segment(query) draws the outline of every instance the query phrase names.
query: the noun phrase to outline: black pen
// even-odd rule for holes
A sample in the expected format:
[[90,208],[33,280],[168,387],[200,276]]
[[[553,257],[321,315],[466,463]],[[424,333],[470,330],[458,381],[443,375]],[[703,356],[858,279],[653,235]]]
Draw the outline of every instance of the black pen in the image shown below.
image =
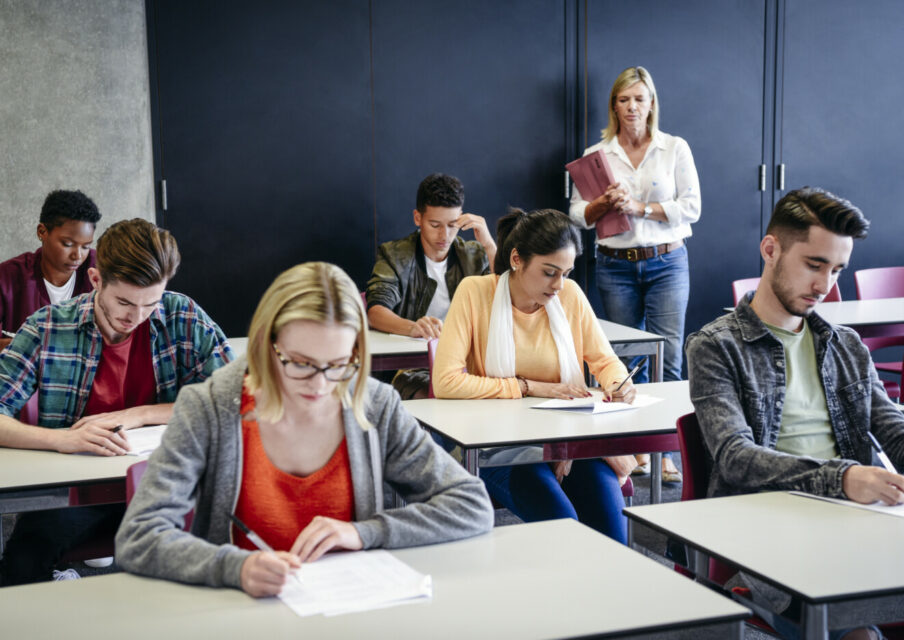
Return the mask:
[[612,393],[619,391],[625,383],[633,377],[641,368],[646,362],[648,356],[644,356],[640,362],[634,367],[628,375],[619,385]]
[[898,473],[891,461],[886,454],[877,440],[871,432],[867,432],[867,435],[880,460],[887,471],[897,474]]
[[123,425],[120,424],[120,425],[115,426],[111,431],[111,433],[117,433],[123,429]]
[[[261,538],[258,534],[253,531],[235,515],[230,513],[229,517],[238,528],[243,532],[250,542],[256,546],[260,550],[268,552],[275,553],[274,549]],[[294,571],[290,571],[290,574],[300,583],[302,578]]]

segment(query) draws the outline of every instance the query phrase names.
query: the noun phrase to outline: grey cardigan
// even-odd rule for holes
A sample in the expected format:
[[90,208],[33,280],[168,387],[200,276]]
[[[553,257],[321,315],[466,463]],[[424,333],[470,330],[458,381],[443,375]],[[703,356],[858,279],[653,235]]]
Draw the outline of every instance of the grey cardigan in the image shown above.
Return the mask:
[[[243,357],[221,369],[203,383],[182,388],[160,447],[152,455],[147,469],[116,536],[116,558],[119,565],[130,572],[189,583],[240,587],[240,569],[249,552],[232,545],[229,515],[235,509],[241,485],[242,449],[240,402],[247,361]],[[373,426],[367,433],[358,425],[350,408],[342,410],[354,492],[354,524],[366,548],[395,548],[447,541],[487,532],[493,525],[493,512],[483,482],[467,473],[427,435],[401,405],[399,397],[391,387],[369,377],[366,414]],[[383,510],[382,485],[384,480],[409,503],[406,507]],[[195,513],[190,533],[183,531],[184,517],[193,508]]]

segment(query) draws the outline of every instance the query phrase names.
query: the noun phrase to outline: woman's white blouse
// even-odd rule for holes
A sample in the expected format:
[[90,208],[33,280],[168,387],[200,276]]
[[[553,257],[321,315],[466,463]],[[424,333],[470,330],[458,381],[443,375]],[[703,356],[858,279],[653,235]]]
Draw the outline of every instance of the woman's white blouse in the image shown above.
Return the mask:
[[[699,181],[690,148],[684,139],[658,131],[653,137],[645,155],[635,170],[616,137],[585,149],[584,155],[603,150],[617,182],[626,188],[631,197],[643,203],[659,202],[669,222],[663,222],[635,217],[628,217],[633,229],[598,241],[600,245],[612,248],[651,246],[672,242],[692,235],[691,225],[700,218],[701,204]],[[596,226],[585,224],[584,211],[588,203],[573,186],[570,208],[570,217],[585,229]]]

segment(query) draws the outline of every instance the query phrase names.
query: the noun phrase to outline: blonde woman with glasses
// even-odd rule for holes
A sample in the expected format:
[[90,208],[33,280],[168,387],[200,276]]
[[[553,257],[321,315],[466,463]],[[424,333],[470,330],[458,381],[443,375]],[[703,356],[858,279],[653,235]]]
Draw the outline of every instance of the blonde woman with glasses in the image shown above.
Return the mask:
[[[250,325],[248,355],[224,368],[205,383],[186,388],[179,396],[161,447],[154,453],[117,536],[117,562],[128,571],[182,582],[239,588],[256,597],[280,592],[291,571],[329,551],[403,547],[440,542],[479,534],[492,528],[493,512],[482,483],[468,473],[432,441],[403,408],[395,390],[369,377],[366,313],[355,285],[339,267],[325,263],[304,263],[281,274],[264,295]],[[237,517],[276,551],[258,551],[230,518]],[[409,503],[405,507],[385,510],[382,492],[384,480]],[[182,531],[185,515],[194,508],[191,532]]]

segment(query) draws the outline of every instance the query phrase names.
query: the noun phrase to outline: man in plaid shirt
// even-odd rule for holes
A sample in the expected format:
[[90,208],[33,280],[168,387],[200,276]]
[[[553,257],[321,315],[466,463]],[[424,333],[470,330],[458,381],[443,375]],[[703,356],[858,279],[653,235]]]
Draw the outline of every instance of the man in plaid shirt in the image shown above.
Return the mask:
[[[180,387],[202,381],[234,357],[222,331],[191,298],[164,290],[181,262],[175,238],[146,220],[135,219],[114,224],[98,240],[97,267],[88,271],[96,291],[42,309],[30,316],[0,357],[0,447],[55,450],[64,453],[86,452],[108,456],[125,454],[130,447],[123,433],[132,427],[167,423]],[[46,580],[62,552],[94,536],[100,529],[116,527],[123,513],[122,504],[22,514],[0,562],[0,585]],[[14,418],[34,393],[38,399],[38,425],[27,425]]]

